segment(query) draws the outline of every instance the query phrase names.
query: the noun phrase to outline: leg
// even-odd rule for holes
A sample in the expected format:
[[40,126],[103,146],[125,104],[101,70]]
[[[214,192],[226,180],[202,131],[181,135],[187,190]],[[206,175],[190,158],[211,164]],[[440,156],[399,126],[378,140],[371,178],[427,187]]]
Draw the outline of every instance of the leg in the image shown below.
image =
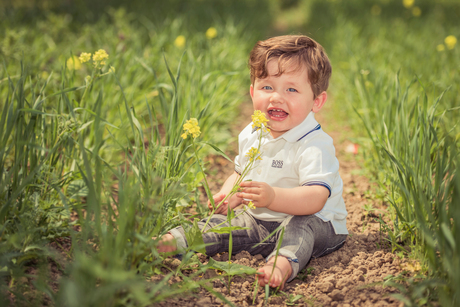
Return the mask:
[[[169,233],[165,234],[167,235],[162,236],[158,244],[158,252],[163,253],[174,252],[177,250],[176,241],[174,237]],[[152,238],[155,239],[157,238]]]
[[[258,247],[254,248],[255,244],[260,242],[269,234],[265,227],[257,223],[259,222],[246,212],[231,220],[231,225],[248,228],[246,229],[236,230],[232,231],[232,239],[233,243],[232,248],[233,253],[237,253],[241,251],[245,250],[253,254],[261,253],[268,246],[272,246],[274,242],[267,242],[259,245]],[[221,234],[207,231],[203,235],[203,240],[205,244],[211,244],[206,247],[206,253],[209,255],[213,255],[220,252],[227,252],[228,250],[230,237],[228,233]],[[176,245],[178,249],[185,250],[188,246],[184,230],[182,227],[178,227],[171,230],[170,233],[171,237],[166,235],[164,237],[165,242],[172,242],[173,238],[177,242]],[[227,216],[218,214],[212,216],[207,226],[207,230],[224,222],[226,222],[219,227],[228,227]],[[203,229],[207,219],[198,222],[200,229]],[[243,211],[238,210],[234,213],[237,215]],[[163,237],[159,244],[162,245]],[[162,250],[167,247],[162,246]]]
[[265,265],[265,266],[258,270],[259,275],[258,273],[257,277],[261,286],[265,286],[267,283],[271,287],[280,287],[281,290],[284,289],[284,285],[287,279],[291,276],[292,272],[292,267],[289,261],[286,257],[278,256],[275,265],[275,257],[271,257],[269,261]]
[[[338,249],[344,244],[347,235],[336,235],[330,222],[325,222],[315,215],[309,215],[305,216],[293,216],[282,223],[285,229],[278,255],[284,257],[278,257],[278,259],[284,258],[288,261],[292,269],[290,275],[287,279],[288,282],[295,278],[300,270],[308,263],[311,257],[319,257]],[[267,258],[269,263],[276,254],[276,246],[275,249]],[[281,230],[277,235],[279,241],[281,233]],[[284,282],[278,285],[284,286]]]

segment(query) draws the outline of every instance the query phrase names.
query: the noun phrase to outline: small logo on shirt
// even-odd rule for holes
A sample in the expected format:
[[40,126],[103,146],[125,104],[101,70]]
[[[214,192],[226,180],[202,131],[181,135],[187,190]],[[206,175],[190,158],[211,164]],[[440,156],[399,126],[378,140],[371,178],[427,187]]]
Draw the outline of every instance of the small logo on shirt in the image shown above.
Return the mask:
[[272,163],[272,167],[277,168],[282,168],[283,166],[283,160],[273,160]]

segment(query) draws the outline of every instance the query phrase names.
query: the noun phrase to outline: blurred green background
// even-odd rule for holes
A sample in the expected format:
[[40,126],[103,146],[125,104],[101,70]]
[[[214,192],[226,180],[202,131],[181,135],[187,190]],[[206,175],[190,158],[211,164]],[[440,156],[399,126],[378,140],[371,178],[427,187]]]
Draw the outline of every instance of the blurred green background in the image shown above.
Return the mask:
[[[203,140],[218,146],[225,151],[236,136],[230,133],[230,126],[239,115],[241,104],[248,103],[249,75],[247,60],[249,52],[256,42],[274,35],[307,34],[324,46],[331,60],[333,71],[325,117],[325,130],[345,130],[349,141],[361,145],[366,174],[379,188],[377,199],[388,204],[391,226],[381,221],[383,234],[393,252],[406,253],[404,246],[412,246],[412,257],[418,257],[423,265],[422,284],[415,284],[413,293],[405,292],[407,305],[436,301],[445,306],[460,303],[456,291],[460,286],[460,250],[458,156],[460,99],[458,95],[460,80],[460,0],[234,0],[146,1],[0,0],[0,174],[0,292],[15,294],[17,304],[25,304],[33,297],[39,306],[45,301],[60,305],[147,305],[196,288],[195,280],[185,278],[179,288],[163,287],[159,282],[152,293],[144,281],[159,273],[162,265],[151,236],[160,236],[174,226],[205,215],[198,198],[203,178],[190,150],[190,140],[180,139],[183,121],[193,116],[199,119]],[[83,52],[93,53],[102,48],[109,54],[106,66],[96,69],[89,63],[80,63],[78,56]],[[72,264],[67,266],[49,248],[49,244],[60,244],[69,237],[74,244],[66,251]],[[46,266],[50,257],[62,265],[62,279],[51,281]],[[17,282],[29,277],[31,266],[40,267],[38,279],[33,284]],[[207,172],[211,167],[205,157],[214,150],[202,142],[200,149]],[[185,207],[193,207],[197,214],[187,215]],[[11,296],[1,296],[0,303],[5,303]]]

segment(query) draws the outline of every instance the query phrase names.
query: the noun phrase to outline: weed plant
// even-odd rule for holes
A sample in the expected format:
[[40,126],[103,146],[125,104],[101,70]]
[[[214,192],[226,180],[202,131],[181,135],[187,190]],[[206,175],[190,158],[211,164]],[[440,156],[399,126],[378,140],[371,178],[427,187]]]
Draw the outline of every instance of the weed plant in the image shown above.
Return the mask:
[[[197,276],[209,267],[203,267],[190,275],[165,267],[152,239],[160,236],[176,225],[189,223],[183,208],[190,206],[204,176],[197,176],[201,171],[188,149],[191,145],[180,137],[185,119],[194,116],[203,124],[203,140],[225,145],[229,136],[222,125],[242,98],[244,58],[242,54],[246,46],[240,29],[231,23],[215,29],[222,36],[207,38],[205,33],[190,35],[183,46],[171,39],[183,35],[179,20],[172,21],[160,30],[144,17],[142,26],[132,24],[123,10],[111,11],[115,30],[102,21],[84,30],[80,42],[66,28],[66,17],[52,15],[53,31],[38,38],[19,27],[14,30],[6,30],[11,49],[2,49],[4,57],[0,88],[2,114],[0,121],[1,139],[0,222],[0,286],[2,304],[13,298],[18,305],[34,299],[38,305],[48,300],[57,305],[148,305],[171,296],[205,287],[208,280],[197,281]],[[23,283],[31,265],[40,268],[39,276],[48,276],[48,262],[59,266],[62,276],[59,282],[44,278],[32,283]],[[49,242],[59,242],[59,238],[70,236],[73,243],[67,259],[63,259],[49,249]],[[107,47],[109,57],[97,65],[82,63],[78,56],[84,52],[94,52],[102,47]],[[200,263],[192,253],[186,253],[181,269]],[[152,283],[147,281],[164,270],[171,270],[162,280]],[[173,275],[179,275],[183,282],[171,287],[167,281]],[[29,50],[48,50],[35,58]],[[233,268],[229,276],[248,272]],[[120,31],[131,34],[126,42]],[[51,288],[51,281],[58,286],[58,292]],[[77,41],[71,47],[66,39]],[[152,40],[139,39],[144,35]],[[52,40],[56,49],[49,47]],[[215,294],[225,302],[224,296]],[[19,66],[17,57],[23,59]],[[51,25],[45,21],[43,27]]]
[[[182,223],[199,216],[187,216],[184,209],[196,200],[203,175],[186,142],[180,137],[186,118],[198,118],[202,131],[202,141],[224,149],[229,138],[228,119],[235,116],[248,82],[244,74],[247,54],[256,39],[263,39],[267,31],[278,34],[305,32],[326,47],[334,69],[329,99],[337,118],[345,118],[360,142],[375,178],[388,193],[395,224],[384,225],[393,248],[398,251],[405,245],[412,245],[425,265],[424,282],[406,289],[407,304],[421,304],[435,299],[443,306],[457,306],[459,299],[455,291],[460,285],[458,207],[460,191],[458,168],[459,49],[452,39],[460,37],[458,1],[363,1],[262,1],[209,1],[129,2],[111,1],[109,9],[106,1],[85,1],[66,3],[31,1],[5,1],[0,4],[0,109],[0,299],[3,304],[13,295],[19,305],[35,297],[37,304],[49,299],[57,305],[147,305],[203,286],[212,292],[204,280],[196,282],[195,275],[209,268],[235,273],[226,265],[210,262],[207,267],[200,267],[193,253],[185,253],[182,269],[197,263],[199,270],[190,275],[164,267],[151,239]],[[85,77],[92,74],[93,68],[75,61],[82,52],[93,52],[99,49],[108,51],[107,67],[114,66],[115,72],[86,84]],[[65,261],[49,248],[49,244],[69,235],[72,239],[72,247]],[[51,287],[48,266],[51,260],[63,273],[57,294]],[[145,280],[163,271],[169,271],[161,281],[152,283]],[[30,292],[30,268],[37,268],[39,272]],[[180,276],[182,283],[172,286],[167,284],[168,277]],[[203,158],[212,147],[200,146],[196,148]],[[215,36],[205,36],[209,28],[215,28]]]

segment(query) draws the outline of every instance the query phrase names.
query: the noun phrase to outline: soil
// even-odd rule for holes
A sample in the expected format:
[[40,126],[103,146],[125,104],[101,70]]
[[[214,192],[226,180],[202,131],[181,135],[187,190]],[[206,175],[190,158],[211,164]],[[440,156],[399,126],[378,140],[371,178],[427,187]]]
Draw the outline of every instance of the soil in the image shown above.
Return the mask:
[[[347,223],[349,236],[344,246],[339,250],[323,257],[312,259],[293,281],[287,283],[283,292],[271,293],[268,302],[264,301],[265,293],[264,288],[259,288],[254,302],[254,276],[245,275],[232,278],[231,293],[228,293],[225,279],[214,281],[214,290],[221,293],[237,306],[339,306],[343,307],[354,306],[401,306],[405,305],[391,295],[398,292],[394,287],[382,285],[387,277],[411,273],[407,258],[401,258],[391,251],[380,229],[379,216],[385,220],[386,204],[372,196],[374,185],[362,174],[359,155],[355,154],[357,147],[345,136],[347,128],[342,128],[338,131],[327,131],[328,118],[322,118],[319,112],[317,118],[327,133],[333,137],[337,156],[340,163],[340,172],[344,185],[343,197],[348,210]],[[225,306],[223,302],[207,291],[203,289],[191,296],[165,300],[157,306]],[[218,191],[222,183],[233,171],[233,165],[225,159],[213,156],[209,161],[212,166],[213,184],[211,191]],[[257,268],[263,266],[265,261],[261,255],[252,256],[245,251],[231,257],[232,262]],[[235,136],[249,123],[252,112],[252,105],[244,105],[239,121],[234,126]],[[178,265],[179,259],[166,259],[164,264],[173,267]],[[213,256],[213,260],[228,261],[228,253]],[[200,254],[201,261],[206,264],[209,258]],[[292,299],[299,295],[303,297],[295,301]],[[236,141],[232,149],[236,151]],[[209,276],[216,276],[216,271]],[[392,224],[387,219],[386,223]]]

